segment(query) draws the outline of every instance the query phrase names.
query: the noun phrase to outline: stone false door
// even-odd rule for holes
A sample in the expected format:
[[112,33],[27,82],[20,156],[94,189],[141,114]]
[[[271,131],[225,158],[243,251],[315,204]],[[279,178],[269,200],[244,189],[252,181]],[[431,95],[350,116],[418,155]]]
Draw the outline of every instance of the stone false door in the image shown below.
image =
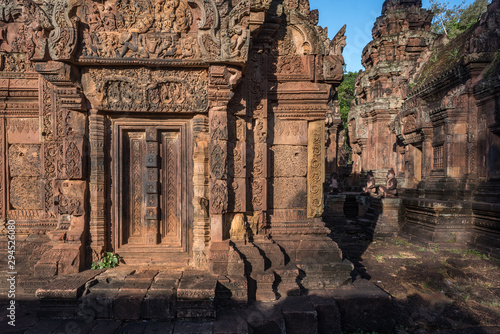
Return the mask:
[[114,248],[127,262],[138,264],[162,263],[178,260],[177,256],[188,251],[187,209],[187,186],[188,168],[186,152],[187,142],[187,123],[183,121],[148,121],[132,120],[122,121],[118,120],[113,122],[112,137],[112,169],[111,173],[112,183],[112,232]]

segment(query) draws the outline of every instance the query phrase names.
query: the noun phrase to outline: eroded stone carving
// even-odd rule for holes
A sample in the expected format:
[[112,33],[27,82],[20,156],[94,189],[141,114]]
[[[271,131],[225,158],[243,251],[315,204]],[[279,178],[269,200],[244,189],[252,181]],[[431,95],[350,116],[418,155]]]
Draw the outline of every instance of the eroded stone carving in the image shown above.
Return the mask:
[[85,212],[85,204],[87,184],[85,181],[60,181],[56,183],[56,194],[54,197],[55,204],[57,208],[59,214],[68,214],[78,216],[82,216]]
[[88,90],[95,90],[95,102],[104,109],[126,111],[139,110],[145,112],[205,112],[208,106],[207,77],[206,71],[175,70],[163,71],[141,69],[103,70],[92,69],[84,76],[88,76]]
[[13,177],[10,182],[10,203],[13,208],[17,210],[23,210],[34,209],[38,210],[42,209],[42,207],[43,181],[36,177]]
[[9,173],[11,177],[22,176],[31,176],[36,177],[40,176],[42,163],[41,165],[40,145],[13,144],[9,148]]

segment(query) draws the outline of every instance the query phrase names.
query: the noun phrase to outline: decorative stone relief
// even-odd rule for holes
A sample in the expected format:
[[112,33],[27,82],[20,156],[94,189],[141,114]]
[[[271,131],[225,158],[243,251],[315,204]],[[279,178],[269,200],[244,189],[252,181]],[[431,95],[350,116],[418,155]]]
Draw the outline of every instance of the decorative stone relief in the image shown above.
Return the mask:
[[13,177],[10,182],[10,203],[13,209],[18,210],[27,210],[31,209],[38,210],[42,209],[43,181],[35,177]]
[[77,216],[85,214],[85,204],[87,184],[85,181],[57,181],[56,183],[54,200],[59,214],[68,214]]
[[9,155],[8,159],[9,163],[9,173],[11,177],[22,176],[28,176],[39,177],[41,173],[41,166],[40,145],[22,144],[14,144],[9,147]]
[[307,199],[308,217],[312,218],[322,216],[324,206],[323,199],[323,184],[325,180],[325,150],[324,146],[325,130],[323,121],[309,122],[308,137],[308,163],[307,186]]
[[205,112],[208,107],[208,79],[206,71],[184,70],[172,70],[164,71],[143,69],[123,69],[117,70],[107,69],[103,70],[97,69],[90,69],[88,73],[84,75],[86,85],[85,90],[95,97],[95,101],[105,110],[155,112]]

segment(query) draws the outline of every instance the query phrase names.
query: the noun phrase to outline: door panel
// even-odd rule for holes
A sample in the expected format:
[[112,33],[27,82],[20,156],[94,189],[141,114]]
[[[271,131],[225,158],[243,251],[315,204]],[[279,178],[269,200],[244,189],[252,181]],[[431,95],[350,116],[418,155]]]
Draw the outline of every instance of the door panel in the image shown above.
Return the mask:
[[112,143],[115,160],[111,175],[113,187],[111,202],[118,204],[112,206],[112,228],[114,249],[121,252],[150,252],[183,253],[187,252],[187,189],[186,185],[188,164],[186,158],[186,122],[156,121],[158,122],[118,121],[114,123],[112,133]]

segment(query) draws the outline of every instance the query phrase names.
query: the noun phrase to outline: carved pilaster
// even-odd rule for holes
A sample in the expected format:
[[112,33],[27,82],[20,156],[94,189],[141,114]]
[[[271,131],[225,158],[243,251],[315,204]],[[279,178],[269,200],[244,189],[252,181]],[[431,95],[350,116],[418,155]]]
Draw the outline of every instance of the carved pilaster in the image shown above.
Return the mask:
[[321,217],[324,209],[323,196],[323,185],[325,178],[325,144],[324,140],[325,136],[325,126],[324,121],[317,121],[309,122],[308,131],[308,163],[307,186],[307,206],[308,218],[312,218]]
[[208,148],[209,141],[208,132],[208,120],[206,116],[200,115],[196,115],[193,120],[194,149],[193,150],[193,206],[194,210],[193,233],[193,253],[195,266],[199,268],[204,268],[207,263],[207,254],[205,250],[210,238],[209,209],[209,169],[208,163],[209,159]]
[[90,202],[91,206],[90,221],[90,244],[92,251],[92,257],[94,261],[99,258],[106,245],[106,226],[105,205],[106,201],[105,186],[105,156],[104,152],[105,136],[105,116],[98,114],[96,110],[92,110],[90,115],[89,126],[90,148],[90,164],[91,168],[90,175]]
[[210,195],[211,237],[212,241],[222,241],[225,237],[227,228],[225,227],[224,216],[228,208],[228,179],[227,175],[228,165],[228,125],[227,106],[233,94],[231,89],[238,81],[241,76],[241,71],[226,66],[216,65],[211,67],[210,72],[209,99],[210,97],[209,122],[209,160],[210,182]]

